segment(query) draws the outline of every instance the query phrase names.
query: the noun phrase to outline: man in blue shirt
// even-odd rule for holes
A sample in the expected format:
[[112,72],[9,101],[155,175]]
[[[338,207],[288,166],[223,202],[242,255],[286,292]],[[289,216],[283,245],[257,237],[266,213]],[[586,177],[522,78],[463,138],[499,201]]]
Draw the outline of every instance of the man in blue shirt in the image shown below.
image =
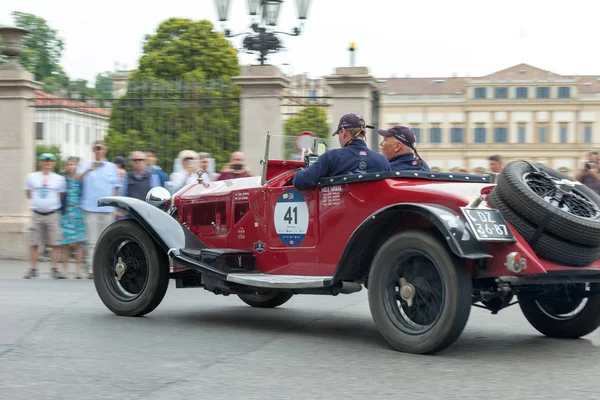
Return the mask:
[[126,174],[123,180],[121,192],[122,196],[130,197],[145,201],[146,196],[150,189],[161,185],[161,178],[157,170],[151,168],[146,166],[146,157],[145,153],[139,151],[135,151],[130,154],[130,159],[132,170]]
[[293,181],[294,186],[299,190],[308,189],[317,185],[321,178],[343,175],[361,174],[375,172],[391,171],[389,163],[383,155],[369,149],[365,142],[366,128],[375,128],[365,124],[363,117],[358,114],[351,113],[341,117],[337,128],[333,135],[337,135],[341,148],[333,149],[326,152],[319,157],[316,163],[297,172]]
[[92,259],[96,243],[101,233],[115,220],[113,207],[98,207],[98,200],[103,197],[117,195],[120,187],[118,170],[115,164],[106,160],[107,149],[104,145],[104,141],[96,140],[93,147],[94,157],[94,161],[83,163],[77,169],[78,174],[86,173],[82,180],[82,184],[81,207],[84,213],[88,243],[86,249],[86,268],[88,272],[88,279],[93,277],[91,271]]
[[378,129],[378,134],[384,138],[380,144],[382,150],[382,154],[388,159],[393,171],[415,170],[430,171],[428,165],[419,157],[415,146],[416,138],[414,133],[408,127],[402,126],[395,126],[387,130]]

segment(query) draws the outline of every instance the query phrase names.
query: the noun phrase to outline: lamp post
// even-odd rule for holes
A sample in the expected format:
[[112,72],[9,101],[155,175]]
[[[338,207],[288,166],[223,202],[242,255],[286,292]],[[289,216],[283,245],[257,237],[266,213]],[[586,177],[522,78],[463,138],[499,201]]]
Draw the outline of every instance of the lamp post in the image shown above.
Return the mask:
[[[258,53],[259,57],[260,65],[264,65],[268,54],[276,53],[283,48],[282,42],[276,34],[284,34],[292,36],[299,36],[304,22],[307,18],[308,10],[310,4],[310,0],[296,0],[298,12],[298,18],[300,21],[300,27],[293,28],[292,33],[276,31],[268,27],[277,26],[280,8],[284,0],[247,0],[249,13],[253,21],[250,27],[253,31],[234,34],[228,29],[224,29],[224,33],[226,37],[233,37],[243,35],[247,35],[243,42],[243,47],[250,53]],[[223,23],[227,21],[231,2],[231,0],[215,0],[219,21]]]

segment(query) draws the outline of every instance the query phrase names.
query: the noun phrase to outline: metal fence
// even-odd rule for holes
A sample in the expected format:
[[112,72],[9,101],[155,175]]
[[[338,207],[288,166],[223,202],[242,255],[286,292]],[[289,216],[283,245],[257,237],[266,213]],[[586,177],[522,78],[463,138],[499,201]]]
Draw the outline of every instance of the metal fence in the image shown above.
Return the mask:
[[[111,160],[116,156],[128,157],[131,152],[150,148],[156,151],[159,157],[158,165],[169,174],[177,167],[175,162],[181,150],[193,150],[197,152],[209,152],[214,159],[216,170],[227,162],[231,153],[239,149],[240,111],[240,88],[227,81],[216,80],[196,81],[191,80],[156,81],[132,81],[128,83],[125,94],[119,98],[103,99],[82,99],[77,96],[53,96],[39,93],[36,97],[35,109],[46,111],[45,117],[37,116],[37,143],[55,144],[61,147],[62,156],[66,157],[75,150],[74,144],[91,149],[94,139],[103,138],[108,149],[107,159]],[[51,138],[44,137],[44,129]]]

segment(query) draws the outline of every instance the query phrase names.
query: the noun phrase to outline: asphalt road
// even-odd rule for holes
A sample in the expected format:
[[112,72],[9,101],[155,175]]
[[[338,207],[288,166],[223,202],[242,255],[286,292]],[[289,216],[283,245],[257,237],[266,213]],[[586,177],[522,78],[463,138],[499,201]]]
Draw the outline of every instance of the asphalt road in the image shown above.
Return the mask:
[[408,355],[391,350],[377,332],[370,316],[365,292],[335,297],[315,296],[297,296],[277,310],[251,309],[235,297],[216,296],[201,289],[176,289],[172,285],[159,308],[144,318],[118,317],[109,312],[97,296],[91,280],[14,279],[19,271],[3,276],[0,270],[0,399],[268,399],[379,399],[384,398],[427,399],[481,398],[548,399],[600,399],[600,330],[580,340],[566,341],[544,338],[528,325],[516,306],[495,316],[474,308],[464,334],[451,348],[434,356]]

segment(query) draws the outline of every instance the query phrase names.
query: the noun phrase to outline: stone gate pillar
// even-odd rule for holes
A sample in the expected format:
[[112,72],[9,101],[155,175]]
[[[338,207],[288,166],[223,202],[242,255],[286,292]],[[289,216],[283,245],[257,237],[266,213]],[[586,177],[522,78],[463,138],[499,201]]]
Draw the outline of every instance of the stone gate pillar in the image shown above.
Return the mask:
[[[332,126],[332,131],[336,128],[340,118],[344,114],[352,112],[357,113],[363,116],[367,124],[374,125],[378,128],[378,115],[373,115],[373,109],[379,110],[373,104],[373,93],[378,87],[376,80],[370,74],[368,68],[364,67],[340,67],[335,69],[335,74],[324,77],[331,90],[332,104],[329,108],[329,116]],[[366,142],[369,147],[376,150],[378,141],[376,130],[368,129]],[[339,143],[335,140],[330,142],[335,144],[335,147],[339,147]]]
[[0,66],[0,226],[0,259],[28,259],[29,242],[27,235],[31,214],[24,192],[25,175],[35,170],[35,147],[34,132],[35,111],[33,107],[34,91],[40,89],[41,85],[34,81],[34,75],[24,69],[18,60],[22,50],[22,40],[27,31],[18,28],[0,27],[0,34],[4,41],[3,55],[9,60]]
[[244,66],[241,76],[233,78],[234,82],[241,87],[240,149],[245,155],[246,161],[253,175],[260,174],[262,167],[260,161],[264,155],[266,135],[268,131],[272,134],[269,159],[279,159],[283,157],[283,126],[282,109],[284,91],[289,85],[289,81],[277,66]]

